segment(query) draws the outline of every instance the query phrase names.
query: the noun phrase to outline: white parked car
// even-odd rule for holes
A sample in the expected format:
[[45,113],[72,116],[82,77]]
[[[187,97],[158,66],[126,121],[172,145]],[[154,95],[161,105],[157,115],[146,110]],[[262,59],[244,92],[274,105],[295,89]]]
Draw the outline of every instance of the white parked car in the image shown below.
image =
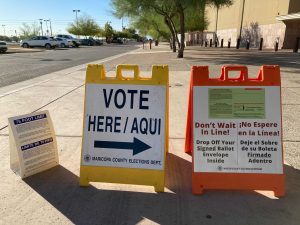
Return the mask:
[[25,48],[34,47],[46,47],[44,48],[49,49],[57,47],[57,43],[54,38],[50,37],[42,36],[35,36],[30,39],[26,40],[21,40],[20,45],[21,46]]
[[67,39],[63,38],[55,37],[57,38],[53,38],[55,39],[57,43],[60,48],[64,48],[72,46],[74,46],[73,42]]
[[60,34],[59,34],[54,37],[56,38],[64,38],[71,42],[72,42],[74,47],[79,47],[81,43],[80,44],[80,40],[75,38],[70,35]]

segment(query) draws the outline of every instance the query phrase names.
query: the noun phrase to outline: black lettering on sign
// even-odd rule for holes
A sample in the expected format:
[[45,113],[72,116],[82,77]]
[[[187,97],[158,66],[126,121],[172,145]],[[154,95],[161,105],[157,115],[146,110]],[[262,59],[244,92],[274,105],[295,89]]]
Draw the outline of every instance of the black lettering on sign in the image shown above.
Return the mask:
[[143,105],[143,102],[148,102],[148,97],[143,97],[144,94],[146,94],[144,95],[149,94],[149,90],[141,90],[140,93],[141,93],[140,96],[140,101],[139,108],[142,109],[149,109],[149,106],[147,106]]
[[113,90],[112,89],[110,90],[108,100],[107,97],[106,89],[103,89],[103,91],[105,103],[106,108],[109,108],[110,103],[112,95]]
[[121,125],[122,119],[121,117],[103,116],[96,116],[88,115],[88,121],[87,128],[88,126],[88,131],[95,132],[99,132],[116,133],[120,133],[121,131]]
[[[118,109],[122,109],[124,106],[126,102],[126,95],[124,91],[125,90],[119,89],[115,92],[115,94],[114,101],[115,105]],[[118,99],[120,99],[121,97],[121,104],[118,103]],[[121,93],[121,95],[118,94]],[[120,97],[117,96],[122,96]]]
[[98,132],[103,132],[103,128],[100,127],[103,125],[103,121],[104,117],[102,116],[98,116],[97,131]]
[[149,133],[152,135],[160,135],[161,131],[161,118],[139,118],[135,117],[133,120],[131,128],[130,133],[135,134],[143,134],[148,135]]
[[90,131],[91,130],[91,126],[92,126],[92,130],[94,131],[95,131],[96,117],[97,116],[93,116],[93,119],[90,115],[89,117],[88,124],[88,131]]
[[131,96],[130,107],[132,110],[133,108],[134,103],[133,105],[134,102],[134,94],[135,94],[139,91],[135,90],[128,90],[128,92]]
[[138,98],[138,105],[135,106],[138,107],[136,108],[145,110],[149,109],[149,105],[146,103],[149,102],[149,90],[134,90],[128,89],[130,90],[125,91],[122,89],[118,89],[116,90],[112,89],[106,90],[108,89],[103,89],[104,101],[105,107],[108,108],[111,106],[112,99],[113,99],[113,103],[116,108],[119,109],[123,109],[126,105],[129,109],[133,109],[135,107],[134,102],[135,104],[135,96],[139,97]]

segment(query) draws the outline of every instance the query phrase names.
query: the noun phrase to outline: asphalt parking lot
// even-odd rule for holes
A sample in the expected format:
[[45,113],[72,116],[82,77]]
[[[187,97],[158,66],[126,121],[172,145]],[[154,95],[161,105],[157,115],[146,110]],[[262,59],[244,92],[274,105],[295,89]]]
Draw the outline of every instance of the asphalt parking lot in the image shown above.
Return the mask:
[[67,68],[105,58],[124,53],[136,49],[136,43],[125,45],[114,44],[102,46],[94,46],[92,47],[82,46],[78,48],[58,48],[50,50],[45,50],[45,48],[36,48],[24,49],[17,46],[11,46],[6,54],[0,54],[0,87],[6,86],[12,84],[22,81]]

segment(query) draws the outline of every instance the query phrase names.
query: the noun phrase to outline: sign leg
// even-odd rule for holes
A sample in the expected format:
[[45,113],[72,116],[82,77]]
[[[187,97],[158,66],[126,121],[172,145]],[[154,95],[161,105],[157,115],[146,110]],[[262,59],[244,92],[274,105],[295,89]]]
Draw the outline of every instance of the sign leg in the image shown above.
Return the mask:
[[79,184],[81,187],[85,187],[89,186],[89,184],[88,175],[83,173],[82,170],[80,176]]
[[193,186],[192,189],[192,193],[196,195],[200,195],[203,194],[204,190],[202,187],[198,186]]
[[159,182],[154,186],[155,192],[164,192],[164,182]]
[[274,195],[276,197],[284,197],[285,195],[285,184],[284,186],[285,182],[283,178],[281,182],[279,183],[282,183],[277,185],[279,186],[273,189]]
[[203,184],[200,183],[199,180],[195,179],[197,178],[192,178],[192,193],[196,195],[204,194],[203,193],[204,191]]
[[192,122],[193,106],[192,98],[193,92],[193,83],[192,76],[191,76],[188,101],[187,121],[186,127],[186,131],[185,148],[185,152],[187,153],[191,153],[192,151],[192,141],[193,143],[192,134],[193,130],[192,132],[193,126],[192,127],[193,120]]
[[88,187],[89,185],[89,181],[88,183],[87,179],[80,178],[80,186],[83,187]]

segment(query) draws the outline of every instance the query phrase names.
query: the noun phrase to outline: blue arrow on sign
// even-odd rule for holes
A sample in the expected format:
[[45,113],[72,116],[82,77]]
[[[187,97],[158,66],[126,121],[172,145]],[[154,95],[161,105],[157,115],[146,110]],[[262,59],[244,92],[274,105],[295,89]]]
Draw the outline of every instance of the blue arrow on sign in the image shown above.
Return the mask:
[[140,153],[146,150],[151,148],[151,146],[150,146],[138,139],[134,137],[133,142],[123,142],[105,141],[94,141],[94,147],[97,148],[103,148],[118,149],[133,150],[133,155],[139,154]]

